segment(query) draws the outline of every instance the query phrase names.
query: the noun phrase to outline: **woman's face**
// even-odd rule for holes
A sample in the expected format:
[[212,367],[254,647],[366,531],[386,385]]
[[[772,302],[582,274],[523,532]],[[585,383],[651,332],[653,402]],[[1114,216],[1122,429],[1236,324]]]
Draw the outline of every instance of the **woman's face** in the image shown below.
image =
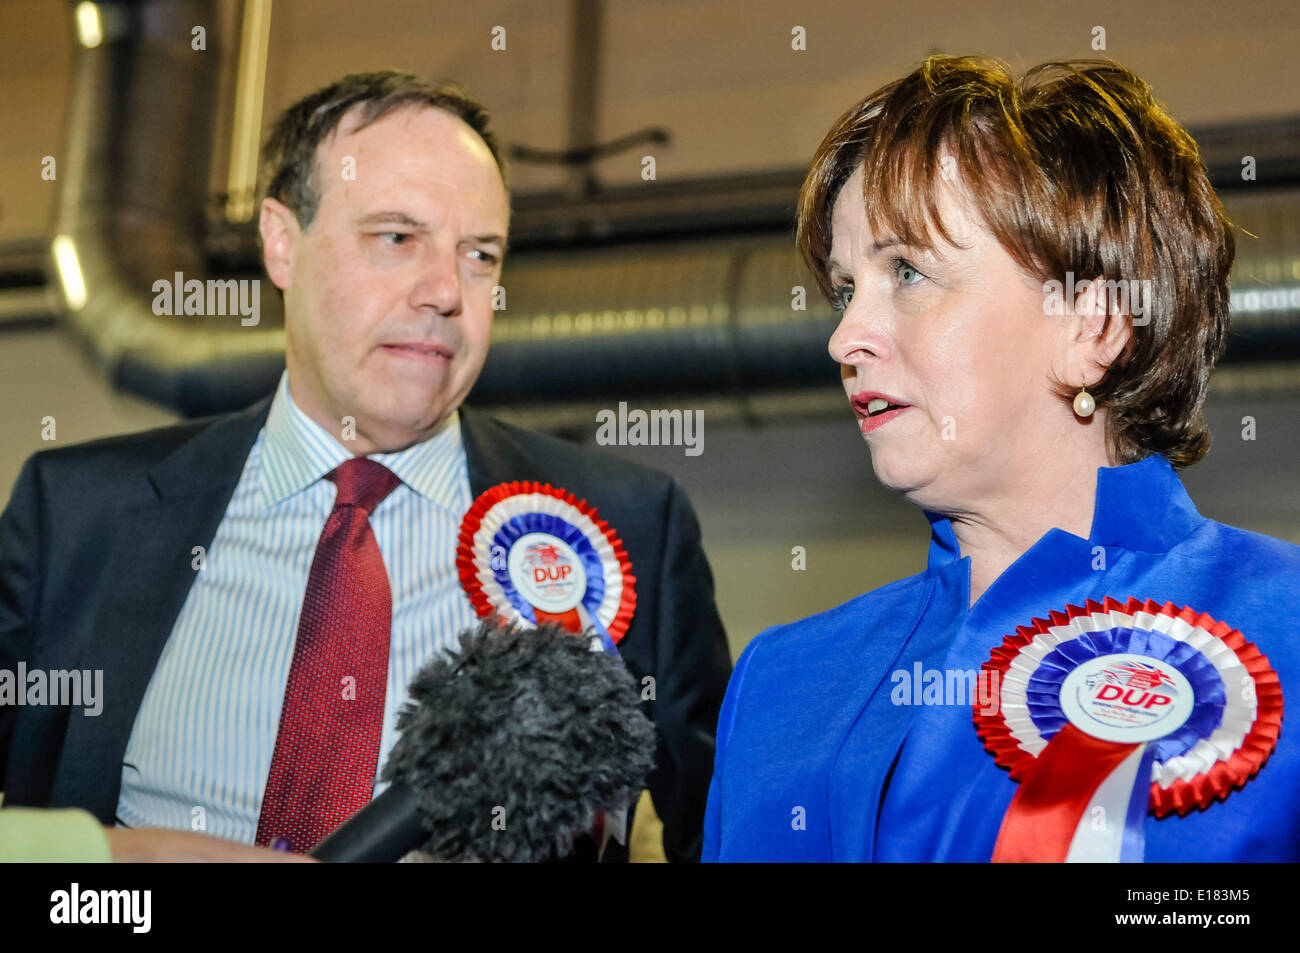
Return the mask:
[[[1068,404],[1051,393],[1051,374],[1067,378],[1064,356],[1065,323],[1045,313],[1043,282],[1025,273],[964,204],[964,192],[945,179],[937,207],[958,248],[941,243],[936,251],[901,246],[891,234],[873,234],[867,225],[863,197],[863,172],[860,166],[840,192],[832,211],[832,244],[828,272],[839,293],[842,318],[828,345],[869,448],[877,478],[922,507],[950,514],[977,510],[981,502],[1014,494],[1017,480],[1079,431]],[[873,418],[872,392],[905,406]]]

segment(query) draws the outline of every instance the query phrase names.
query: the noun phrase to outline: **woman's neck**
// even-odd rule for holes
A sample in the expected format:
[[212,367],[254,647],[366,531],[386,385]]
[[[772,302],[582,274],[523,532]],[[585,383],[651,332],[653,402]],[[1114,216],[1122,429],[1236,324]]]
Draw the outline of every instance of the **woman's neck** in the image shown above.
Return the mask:
[[1097,485],[1097,468],[1110,465],[1103,450],[1099,456],[1090,455],[1061,464],[1046,456],[1039,467],[1022,473],[1015,487],[982,503],[978,510],[952,515],[950,519],[962,555],[971,557],[970,584],[970,605],[974,605],[999,576],[1051,529],[1057,528],[1084,539],[1089,538],[1094,514]]

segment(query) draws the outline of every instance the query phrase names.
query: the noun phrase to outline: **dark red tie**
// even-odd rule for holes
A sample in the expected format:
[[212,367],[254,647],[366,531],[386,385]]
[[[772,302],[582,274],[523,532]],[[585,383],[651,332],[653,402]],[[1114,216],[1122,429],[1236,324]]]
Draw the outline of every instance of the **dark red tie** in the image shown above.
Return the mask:
[[377,773],[385,704],[392,608],[388,576],[368,516],[401,481],[385,466],[365,458],[352,458],[325,476],[337,485],[336,502],[322,532],[311,567],[273,755],[257,829],[256,843],[305,853],[370,801]]

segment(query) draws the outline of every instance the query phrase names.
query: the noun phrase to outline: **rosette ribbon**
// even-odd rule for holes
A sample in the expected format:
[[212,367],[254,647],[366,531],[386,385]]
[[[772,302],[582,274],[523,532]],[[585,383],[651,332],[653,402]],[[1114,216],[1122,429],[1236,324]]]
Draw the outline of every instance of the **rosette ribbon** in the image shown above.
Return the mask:
[[1091,600],[1020,627],[993,651],[980,676],[995,688],[996,711],[976,705],[974,719],[981,742],[1020,785],[1004,817],[992,858],[995,862],[1142,861],[1144,850],[1144,823],[1148,812],[1160,818],[1206,808],[1254,778],[1276,746],[1284,708],[1280,684],[1266,657],[1235,628],[1191,608],[1130,599],[1123,603],[1108,597],[1102,604]]
[[628,629],[636,606],[635,580],[623,543],[592,506],[559,487],[531,482],[509,482],[492,487],[477,498],[463,518],[460,531],[457,565],[462,586],[480,617],[496,615],[509,622],[534,625],[553,620],[576,634],[592,631],[606,651],[617,654],[616,646]]

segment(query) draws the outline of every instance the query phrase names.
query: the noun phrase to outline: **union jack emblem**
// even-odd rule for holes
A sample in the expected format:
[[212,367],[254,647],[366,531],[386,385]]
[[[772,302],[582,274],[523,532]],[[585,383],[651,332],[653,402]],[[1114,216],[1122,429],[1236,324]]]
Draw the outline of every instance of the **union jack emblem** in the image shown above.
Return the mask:
[[543,565],[555,565],[560,563],[563,558],[557,547],[549,543],[539,543],[528,546],[528,554],[532,563],[539,559]]
[[1175,687],[1174,680],[1157,667],[1146,662],[1128,662],[1103,669],[1086,680],[1086,686],[1090,690],[1100,683],[1111,684],[1143,690],[1165,686]]

